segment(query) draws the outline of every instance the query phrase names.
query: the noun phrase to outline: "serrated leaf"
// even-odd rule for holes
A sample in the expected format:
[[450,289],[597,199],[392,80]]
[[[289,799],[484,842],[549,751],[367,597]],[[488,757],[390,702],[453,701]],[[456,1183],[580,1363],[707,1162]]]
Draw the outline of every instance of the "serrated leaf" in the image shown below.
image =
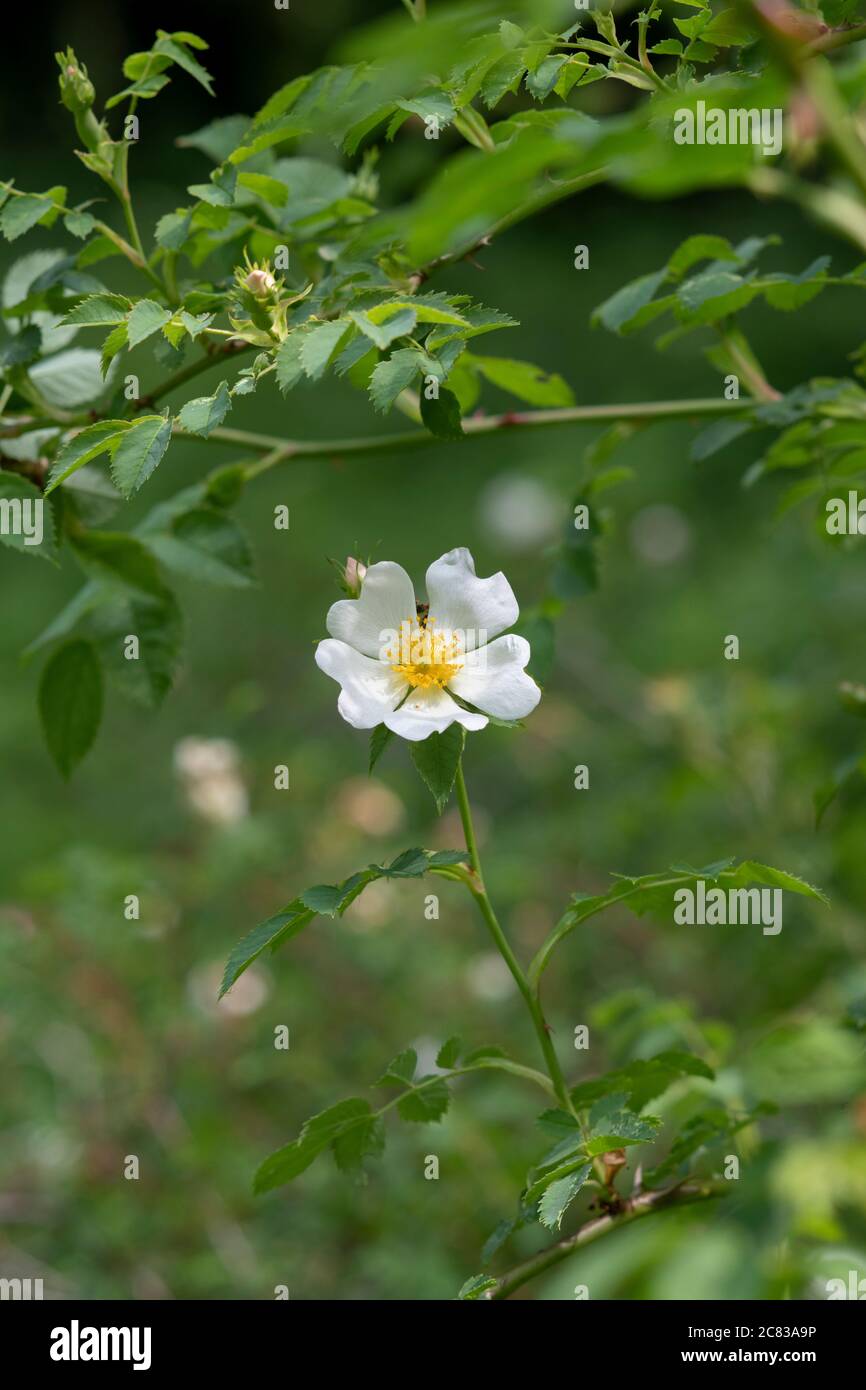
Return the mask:
[[449,1070],[456,1066],[462,1049],[462,1040],[457,1036],[452,1036],[445,1041],[440,1048],[436,1058],[436,1066],[444,1070]]
[[112,477],[117,487],[125,497],[132,497],[155,471],[166,451],[171,438],[172,422],[169,416],[153,415],[139,418],[123,435],[113,452],[111,466]]
[[385,413],[390,410],[400,393],[411,386],[417,378],[421,369],[420,355],[413,349],[404,349],[395,350],[388,359],[378,363],[371,374],[368,390],[375,409],[381,413]]
[[400,1117],[405,1121],[415,1123],[425,1123],[438,1122],[447,1111],[450,1101],[450,1094],[447,1083],[442,1077],[423,1077],[398,1101],[397,1108]]
[[412,307],[397,308],[390,316],[375,320],[370,313],[359,311],[350,311],[348,317],[372,343],[382,351],[387,350],[395,339],[411,333],[414,329],[418,318],[417,312]]
[[254,1190],[258,1195],[292,1180],[308,1168],[323,1150],[339,1141],[344,1143],[339,1155],[345,1158],[359,1155],[348,1142],[348,1137],[354,1129],[361,1129],[369,1136],[372,1122],[375,1118],[367,1101],[359,1098],[342,1101],[306,1121],[297,1140],[274,1153],[261,1164],[255,1175]]
[[171,319],[171,312],[154,301],[147,299],[142,299],[135,304],[128,316],[128,340],[130,348],[133,348],[161,329]]
[[220,995],[224,993],[262,951],[269,947],[274,949],[306,927],[316,915],[339,916],[369,883],[381,878],[418,878],[434,867],[466,861],[466,851],[430,851],[422,849],[409,849],[397,856],[388,866],[371,865],[335,885],[319,885],[306,889],[281,912],[258,926],[237,944],[231,954],[224,974]]
[[444,387],[440,387],[436,396],[429,399],[423,391],[420,400],[420,411],[422,420],[425,426],[435,437],[450,440],[462,438],[464,433],[459,402],[453,392]]
[[408,1048],[395,1057],[377,1081],[376,1085],[394,1083],[404,1086],[411,1086],[415,1075],[417,1064],[417,1055],[414,1049]]
[[457,1296],[459,1301],[472,1301],[484,1298],[488,1291],[496,1287],[496,1280],[483,1274],[479,1274],[465,1281]]
[[450,796],[462,755],[465,741],[465,731],[462,725],[454,723],[442,733],[432,733],[427,739],[410,743],[410,755],[422,779],[434,797],[438,813],[442,814]]
[[123,296],[105,293],[89,295],[68,312],[61,322],[65,325],[92,326],[114,325],[122,322],[130,312],[131,302]]
[[93,644],[77,638],[65,644],[52,655],[42,672],[38,698],[41,721],[49,750],[63,777],[68,778],[94,742],[101,721],[103,701],[103,683],[101,667]]
[[336,320],[312,325],[306,328],[300,343],[299,361],[304,373],[315,381],[323,376],[329,362],[345,336],[350,326],[346,320]]
[[534,364],[510,359],[472,356],[470,358],[471,366],[493,384],[532,405],[542,407],[568,406],[574,403],[573,393],[562,377],[556,374],[548,374]]
[[97,422],[81,430],[63,445],[48,475],[45,491],[47,495],[83,466],[111,448],[130,427],[128,422],[117,420]]
[[571,1173],[551,1183],[546,1189],[539,1202],[538,1212],[540,1223],[549,1229],[559,1229],[567,1209],[579,1193],[591,1171],[592,1164],[585,1162]]
[[231,408],[231,397],[226,380],[222,381],[214,394],[207,397],[196,398],[187,402],[182,408],[178,416],[178,423],[190,433],[207,438],[213,429],[220,425]]

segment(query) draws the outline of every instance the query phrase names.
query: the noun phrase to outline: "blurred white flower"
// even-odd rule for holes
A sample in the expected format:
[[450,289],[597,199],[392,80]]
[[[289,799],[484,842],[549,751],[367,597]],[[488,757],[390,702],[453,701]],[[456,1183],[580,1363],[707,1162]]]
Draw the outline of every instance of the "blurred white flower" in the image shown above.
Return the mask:
[[465,972],[468,989],[475,997],[493,1003],[503,1001],[511,995],[516,987],[508,967],[497,952],[488,952],[476,956],[468,963]]
[[482,492],[479,505],[482,522],[498,541],[514,552],[531,550],[548,540],[556,533],[561,511],[558,501],[544,485],[533,477],[510,471],[495,477]]
[[264,972],[252,965],[235,983],[230,992],[218,999],[218,991],[223,973],[223,966],[219,961],[197,967],[187,978],[187,990],[192,1003],[203,1013],[212,1017],[244,1017],[256,1011],[264,1002],[270,991],[269,982]]
[[347,778],[340,786],[336,801],[337,810],[343,818],[356,828],[368,834],[386,836],[393,833],[401,827],[405,818],[405,809],[399,797],[384,784],[373,778]]
[[[399,564],[386,561],[368,567],[358,599],[341,599],[330,608],[326,624],[331,637],[318,643],[316,664],[342,686],[337,710],[354,728],[371,729],[381,724],[408,741],[420,741],[456,722],[476,731],[488,724],[488,715],[516,720],[532,712],[540,698],[540,689],[524,671],[531,655],[527,639],[515,634],[499,636],[517,620],[519,609],[513,591],[502,572],[480,580],[469,551],[460,547],[445,554],[428,568],[426,576],[427,604],[417,604],[411,580]],[[452,695],[474,708],[466,710]]]
[[187,736],[176,745],[173,757],[175,770],[180,779],[189,805],[204,819],[215,825],[232,825],[246,817],[249,810],[248,794],[241,775],[239,751],[233,743],[225,739],[205,739]]
[[687,520],[681,511],[667,504],[656,504],[643,509],[634,517],[630,529],[631,542],[635,550],[641,558],[653,565],[667,565],[675,562],[684,556],[691,546],[691,531]]

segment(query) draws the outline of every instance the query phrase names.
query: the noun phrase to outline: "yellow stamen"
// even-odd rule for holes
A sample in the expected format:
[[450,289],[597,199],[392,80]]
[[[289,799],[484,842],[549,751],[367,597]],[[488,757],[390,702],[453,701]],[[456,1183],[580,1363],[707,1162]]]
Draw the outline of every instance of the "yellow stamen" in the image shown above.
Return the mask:
[[422,626],[417,618],[404,620],[401,627],[397,652],[392,648],[387,653],[393,671],[404,679],[413,687],[428,689],[433,687],[444,688],[462,667],[462,652],[458,636],[452,632],[435,630],[435,619],[428,615]]

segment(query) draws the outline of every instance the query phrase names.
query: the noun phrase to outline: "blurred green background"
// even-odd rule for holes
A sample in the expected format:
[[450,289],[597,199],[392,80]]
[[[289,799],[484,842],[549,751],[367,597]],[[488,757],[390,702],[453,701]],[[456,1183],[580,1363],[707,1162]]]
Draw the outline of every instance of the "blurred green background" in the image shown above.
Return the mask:
[[[316,670],[312,654],[337,588],[327,558],[358,554],[400,561],[422,585],[426,564],[451,547],[469,545],[481,575],[503,568],[526,609],[547,593],[553,544],[568,525],[592,431],[573,427],[374,457],[290,463],[251,486],[239,512],[255,547],[260,587],[242,592],[187,588],[187,653],[178,686],[156,717],[111,698],[96,748],[66,786],[43,748],[35,705],[36,670],[18,657],[78,584],[68,556],[58,572],[0,551],[3,606],[0,711],[0,1033],[5,1061],[0,1116],[0,1275],[42,1275],[52,1297],[270,1298],[278,1284],[300,1299],[448,1299],[477,1268],[483,1239],[508,1214],[541,1144],[533,1095],[495,1074],[460,1085],[441,1126],[398,1127],[365,1186],[348,1183],[325,1157],[292,1186],[261,1200],[250,1196],[253,1168],[319,1108],[365,1090],[394,1054],[410,1044],[427,1057],[453,1032],[536,1065],[535,1042],[509,978],[457,885],[440,884],[440,920],[424,920],[425,882],[376,883],[341,922],[323,922],[248,973],[219,1007],[215,988],[231,945],[300,890],[417,844],[452,848],[462,842],[454,808],[439,820],[402,747],[392,745],[369,780],[366,738],[338,719],[335,686]],[[732,1102],[775,1099],[781,1111],[744,1145],[742,1177],[723,1204],[653,1217],[607,1239],[522,1292],[528,1298],[568,1298],[579,1281],[598,1298],[823,1296],[824,1279],[866,1269],[866,1105],[862,1041],[845,1020],[866,994],[863,954],[866,801],[849,793],[815,832],[811,795],[863,738],[835,696],[838,681],[863,677],[863,553],[830,549],[803,514],[776,519],[774,486],[745,491],[739,481],[761,442],[738,444],[700,466],[688,461],[689,426],[639,431],[617,455],[634,476],[611,496],[599,590],[564,605],[543,701],[522,733],[493,729],[469,738],[466,759],[491,892],[522,959],[535,951],[572,891],[603,889],[610,871],[640,873],[737,854],[786,868],[825,888],[833,910],[788,900],[781,937],[750,928],[691,929],[610,913],[571,937],[548,976],[546,1004],[558,1050],[574,1081],[666,1047],[693,1047],[719,1069],[718,1094]],[[510,312],[522,325],[490,348],[562,372],[583,404],[719,394],[720,377],[689,345],[658,356],[645,336],[620,341],[588,326],[591,309],[627,279],[658,267],[688,233],[782,234],[773,268],[797,271],[825,250],[846,271],[857,257],[790,211],[729,192],[663,204],[635,202],[595,189],[508,235],[440,283]],[[228,3],[164,3],[159,11],[76,2],[41,10],[2,93],[3,173],[34,189],[65,182],[76,200],[93,194],[56,97],[53,49],[72,42],[103,96],[116,89],[122,55],[149,43],[155,26],[192,29],[210,40],[217,101],[182,79],[146,108],[133,171],[143,230],[178,204],[207,163],[173,141],[218,115],[254,111],[279,84],[327,58],[339,36],[389,6],[342,2],[243,11]],[[815,375],[842,375],[862,336],[862,306],[853,294],[831,290],[792,319],[757,309],[748,319],[756,352],[779,390]],[[284,400],[268,388],[236,406],[233,425],[305,439],[371,433],[382,428],[350,386],[333,380]],[[129,518],[235,454],[221,445],[179,442]],[[409,126],[381,160],[384,203],[406,196],[439,155]],[[697,1102],[694,1083],[664,1100],[666,1118],[683,1118]],[[37,231],[24,250],[62,245],[58,228]],[[590,1053],[571,1048],[576,1024],[591,1024]],[[726,634],[740,636],[740,662],[722,659]],[[273,530],[273,507],[291,508],[290,532]],[[124,897],[140,894],[141,920],[124,920]],[[274,790],[274,765],[290,766],[291,790]],[[605,82],[592,103],[631,102]],[[440,1157],[440,1181],[423,1180],[425,1154]],[[573,270],[575,244],[590,246],[590,270]],[[572,788],[577,763],[590,765],[590,790]],[[512,1259],[538,1246],[531,1230],[517,1240]],[[291,1029],[288,1053],[272,1046],[278,1024]],[[128,1154],[140,1156],[140,1180],[123,1179]],[[229,740],[207,754],[184,740]]]

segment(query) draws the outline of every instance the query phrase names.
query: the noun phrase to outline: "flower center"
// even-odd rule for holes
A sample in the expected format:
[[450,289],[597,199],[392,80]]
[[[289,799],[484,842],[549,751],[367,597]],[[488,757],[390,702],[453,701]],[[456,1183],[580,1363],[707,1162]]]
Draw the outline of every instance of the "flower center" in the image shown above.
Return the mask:
[[435,687],[444,688],[462,667],[462,649],[459,635],[449,630],[436,630],[436,619],[425,613],[403,621],[398,636],[383,654],[393,671],[407,681],[410,686],[425,689]]

